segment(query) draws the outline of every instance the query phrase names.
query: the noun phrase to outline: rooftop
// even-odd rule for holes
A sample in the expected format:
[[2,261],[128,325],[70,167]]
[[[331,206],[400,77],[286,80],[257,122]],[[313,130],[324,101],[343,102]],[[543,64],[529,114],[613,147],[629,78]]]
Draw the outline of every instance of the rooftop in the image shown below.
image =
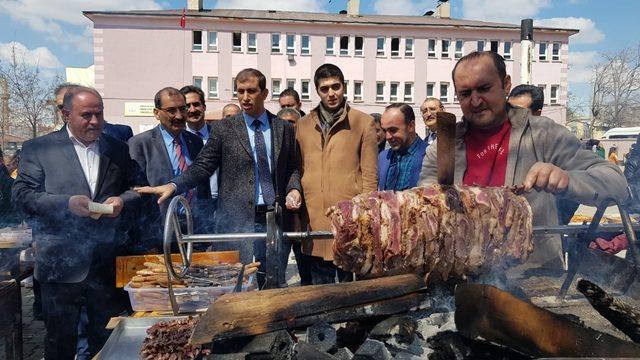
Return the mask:
[[[443,27],[453,27],[487,29],[519,30],[521,26],[514,24],[490,22],[449,18],[441,18],[430,16],[401,16],[379,15],[368,15],[350,16],[346,14],[301,12],[266,10],[220,9],[205,9],[201,11],[193,10],[186,10],[186,18],[203,18],[237,20],[246,20],[284,22],[299,22],[333,24],[373,25]],[[151,17],[171,17],[178,18],[182,15],[183,9],[176,10],[142,10],[120,11],[83,11],[85,16],[93,21],[100,16]],[[578,29],[571,29],[540,27],[535,27],[537,31],[563,32],[572,34],[577,33]]]

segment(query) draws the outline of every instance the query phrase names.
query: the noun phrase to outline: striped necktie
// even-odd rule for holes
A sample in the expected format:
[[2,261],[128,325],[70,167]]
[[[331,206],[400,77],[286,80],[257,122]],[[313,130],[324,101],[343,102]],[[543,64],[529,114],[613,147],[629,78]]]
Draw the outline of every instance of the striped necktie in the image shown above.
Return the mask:
[[275,202],[275,194],[273,182],[268,160],[268,156],[264,136],[261,127],[262,123],[256,118],[251,125],[254,127],[254,140],[256,149],[257,159],[258,180],[262,191],[262,195],[265,205],[273,205]]
[[[183,174],[187,170],[188,166],[185,155],[182,151],[181,141],[179,137],[175,137],[173,141],[174,150],[178,159],[178,163],[179,175]],[[192,203],[193,194],[193,190],[191,189],[184,194],[190,204]]]

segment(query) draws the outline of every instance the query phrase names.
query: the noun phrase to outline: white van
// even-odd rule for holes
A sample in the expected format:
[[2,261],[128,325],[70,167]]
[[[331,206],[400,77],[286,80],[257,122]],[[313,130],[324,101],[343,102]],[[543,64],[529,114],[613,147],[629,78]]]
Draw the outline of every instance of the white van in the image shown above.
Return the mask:
[[624,127],[622,128],[613,128],[605,132],[602,139],[636,139],[640,133],[640,127]]

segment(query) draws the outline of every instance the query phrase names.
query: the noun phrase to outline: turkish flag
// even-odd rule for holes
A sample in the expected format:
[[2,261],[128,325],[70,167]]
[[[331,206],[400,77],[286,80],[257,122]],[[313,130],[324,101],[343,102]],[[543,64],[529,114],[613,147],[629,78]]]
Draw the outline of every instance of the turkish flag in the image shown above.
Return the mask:
[[180,27],[183,29],[185,29],[186,23],[186,11],[183,7],[182,17],[181,15],[180,23]]

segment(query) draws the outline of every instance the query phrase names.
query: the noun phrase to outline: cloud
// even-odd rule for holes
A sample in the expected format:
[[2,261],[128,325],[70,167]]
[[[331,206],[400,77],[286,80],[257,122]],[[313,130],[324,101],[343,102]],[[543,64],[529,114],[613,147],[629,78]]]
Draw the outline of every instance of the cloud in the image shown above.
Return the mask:
[[568,79],[570,83],[588,83],[592,78],[592,69],[593,65],[597,64],[599,60],[599,54],[595,51],[572,51],[569,55],[569,72]]
[[19,63],[23,61],[30,66],[36,66],[42,69],[57,69],[62,67],[63,65],[55,55],[46,47],[39,47],[31,50],[19,42],[11,42],[7,43],[0,43],[0,62],[11,62],[15,52],[16,59]]
[[214,8],[231,9],[242,9],[265,10],[295,11],[314,12],[325,12],[324,8],[320,5],[320,1],[314,0],[272,0],[268,1],[264,0],[218,0]]
[[591,19],[585,18],[565,17],[567,18],[555,18],[534,20],[534,26],[554,27],[559,28],[580,29],[579,33],[570,37],[570,41],[575,44],[593,44],[598,43],[605,38],[605,34],[597,28],[595,23]]
[[463,18],[484,21],[488,21],[512,23],[520,23],[521,19],[534,17],[543,9],[551,6],[551,0],[463,0],[462,4]]
[[155,0],[49,0],[45,1],[39,0],[1,0],[0,5],[0,14],[4,13],[17,23],[23,24],[32,30],[45,35],[46,40],[62,44],[67,49],[78,49],[84,52],[90,53],[92,49],[91,36],[91,22],[83,16],[82,11],[87,10],[99,11],[104,10],[156,10],[162,8]]
[[376,0],[373,6],[375,13],[381,15],[410,15],[419,16],[425,13],[426,11],[434,8],[434,1],[427,1],[397,0],[392,1],[386,0]]

